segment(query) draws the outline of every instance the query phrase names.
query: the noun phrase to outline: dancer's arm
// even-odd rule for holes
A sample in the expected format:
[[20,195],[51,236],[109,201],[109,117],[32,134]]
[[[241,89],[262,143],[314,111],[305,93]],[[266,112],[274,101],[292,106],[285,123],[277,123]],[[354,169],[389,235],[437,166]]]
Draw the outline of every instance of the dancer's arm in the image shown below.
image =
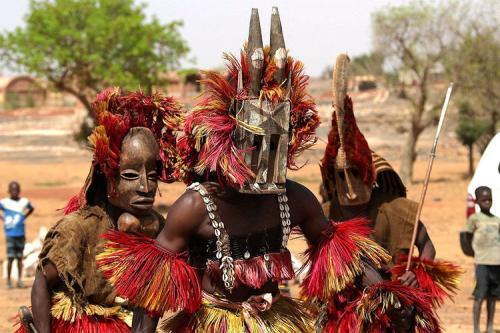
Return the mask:
[[[416,245],[419,251],[419,255],[420,259],[429,259],[433,260],[435,258],[436,252],[433,244],[427,232],[425,225],[420,221],[418,228],[418,232],[415,246]],[[417,287],[418,283],[417,278],[414,272],[410,270],[405,272],[399,279],[403,284],[412,287]]]
[[[379,282],[383,279],[372,266],[377,266],[381,258],[385,256],[385,251],[368,238],[368,234],[360,234],[359,231],[365,231],[368,227],[362,227],[358,230],[359,222],[351,231],[349,226],[352,222],[347,222],[339,223],[340,228],[337,228],[332,221],[328,221],[324,215],[321,205],[312,192],[302,185],[292,181],[287,181],[287,191],[291,204],[291,212],[298,215],[299,223],[301,230],[308,242],[310,247],[309,252],[312,256],[312,251],[320,247],[324,246],[334,238],[336,233],[342,233],[356,238],[356,242],[361,243],[365,242],[370,244],[369,246],[383,254],[375,259],[376,262],[372,262],[370,258],[362,258],[363,261],[354,264],[358,266],[357,275],[361,275],[364,284],[369,285]],[[335,258],[339,263],[345,258]],[[333,242],[342,242],[341,238],[337,240],[333,240]],[[361,253],[361,257],[365,254]],[[342,282],[339,287],[344,284]],[[342,244],[337,245],[342,246]]]
[[51,299],[50,294],[52,289],[60,280],[56,267],[52,263],[48,262],[43,266],[43,271],[40,269],[37,271],[31,293],[31,299],[34,324],[39,333],[50,333],[51,329]]
[[[165,225],[163,229],[156,239],[157,245],[174,253],[180,253],[184,251],[188,248],[191,237],[197,232],[199,227],[206,217],[206,208],[198,193],[191,191],[187,191],[177,200],[169,210]],[[134,310],[132,333],[154,333],[159,319],[158,315],[149,314],[144,309],[138,308]]]

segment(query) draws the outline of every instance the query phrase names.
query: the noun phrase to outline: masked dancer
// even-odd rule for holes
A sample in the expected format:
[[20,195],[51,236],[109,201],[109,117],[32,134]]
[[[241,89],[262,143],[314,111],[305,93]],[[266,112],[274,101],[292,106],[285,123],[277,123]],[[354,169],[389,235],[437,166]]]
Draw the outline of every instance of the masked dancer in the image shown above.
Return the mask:
[[[409,299],[400,303],[399,311],[396,302],[385,304],[385,308],[395,306],[388,311],[398,311],[404,314],[401,320],[391,322],[390,317],[379,316],[376,311],[382,311],[383,303],[375,301],[380,292],[377,288],[389,281],[397,281],[391,286],[402,293],[424,292],[432,305],[432,311],[457,289],[460,268],[448,262],[434,261],[435,249],[423,223],[419,222],[416,243],[420,256],[413,259],[411,269],[407,271],[405,266],[416,218],[418,204],[406,198],[406,189],[400,178],[387,161],[370,150],[368,143],[358,127],[354,116],[352,99],[347,95],[348,67],[349,58],[344,53],[337,57],[333,77],[333,106],[332,125],[321,167],[323,179],[321,191],[323,197],[325,214],[330,218],[337,221],[345,221],[359,217],[367,217],[373,230],[371,238],[391,255],[391,261],[375,274],[370,288],[358,287],[338,295],[334,306],[330,307],[331,322],[335,329],[342,328],[349,321],[356,326],[364,327],[364,332],[412,332],[419,319],[416,310],[416,305]],[[360,305],[372,303],[372,312],[368,311],[361,316]],[[425,328],[422,322],[420,332],[436,332]],[[423,302],[417,299],[417,304]]]
[[[93,104],[97,125],[89,138],[94,153],[89,175],[80,193],[71,199],[65,209],[65,216],[50,229],[44,241],[40,256],[40,260],[31,295],[34,326],[38,333],[59,332],[96,332],[103,333],[130,332],[132,316],[122,298],[118,297],[113,287],[96,268],[96,256],[102,249],[103,239],[99,236],[109,230],[119,230],[141,234],[145,237],[156,237],[164,224],[164,218],[152,209],[159,181],[170,182],[178,177],[175,133],[182,121],[180,107],[173,99],[156,94],[149,96],[140,92],[124,94],[117,88],[109,88],[100,93]],[[22,327],[17,332],[30,331]]]

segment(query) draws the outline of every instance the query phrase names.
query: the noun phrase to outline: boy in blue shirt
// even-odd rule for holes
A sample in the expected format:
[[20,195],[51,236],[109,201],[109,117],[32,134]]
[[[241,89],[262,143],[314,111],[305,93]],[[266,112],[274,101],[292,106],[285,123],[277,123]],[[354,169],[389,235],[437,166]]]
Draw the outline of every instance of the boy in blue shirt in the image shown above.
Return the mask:
[[17,288],[23,288],[24,286],[22,282],[22,268],[23,252],[25,244],[25,219],[34,212],[34,208],[28,199],[20,197],[20,186],[18,182],[12,181],[8,187],[9,198],[0,199],[0,209],[3,213],[1,218],[3,222],[6,239],[8,264],[7,269],[7,288],[12,289],[11,276],[12,265],[15,258],[17,260],[18,266],[18,277]]

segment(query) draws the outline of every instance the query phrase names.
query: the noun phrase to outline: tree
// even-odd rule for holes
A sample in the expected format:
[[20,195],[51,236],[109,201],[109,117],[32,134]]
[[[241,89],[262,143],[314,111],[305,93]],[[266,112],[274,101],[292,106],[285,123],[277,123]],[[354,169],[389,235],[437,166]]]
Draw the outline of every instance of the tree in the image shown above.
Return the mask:
[[400,95],[410,103],[410,124],[407,139],[403,149],[400,173],[402,180],[406,183],[411,182],[413,174],[413,164],[416,158],[416,145],[421,132],[435,121],[433,112],[438,109],[443,98],[444,92],[438,91],[436,96],[430,88],[432,72],[439,72],[443,61],[449,48],[454,42],[452,30],[456,18],[452,16],[458,14],[455,3],[443,3],[435,5],[430,2],[415,0],[403,5],[389,5],[375,12],[373,16],[373,26],[375,50],[384,56],[385,62],[400,73],[405,73],[412,81],[411,86]]
[[357,56],[353,57],[349,65],[349,71],[354,75],[383,75],[384,73],[383,66],[384,62],[384,58],[382,54],[375,52],[374,53],[364,54]]
[[149,92],[156,86],[163,84],[162,74],[178,65],[181,58],[187,54],[188,48],[178,29],[182,23],[178,21],[162,24],[154,17],[150,20],[146,19],[143,5],[136,5],[133,0],[31,0],[29,11],[25,19],[25,26],[0,35],[0,52],[1,60],[14,70],[23,71],[48,80],[55,88],[73,95],[90,111],[90,104],[96,93],[108,86],[115,85],[128,89],[136,89],[141,88]]
[[487,137],[486,143],[496,134],[497,126],[500,119],[500,63],[499,59],[500,51],[500,2],[484,0],[480,6],[476,5],[469,10],[469,15],[456,30],[461,42],[455,46],[446,62],[447,71],[456,83],[459,93],[474,105],[473,112],[475,117],[480,117],[488,120]]
[[455,130],[458,138],[463,145],[467,146],[469,151],[468,154],[468,172],[469,176],[472,176],[474,171],[473,150],[473,146],[477,141],[484,133],[487,129],[488,125],[483,119],[479,119],[476,115],[477,113],[473,110],[468,102],[464,102],[459,105],[458,111],[459,113],[457,128]]
[[[350,74],[355,75],[384,75],[383,65],[384,61],[384,58],[382,54],[375,52],[352,57],[349,66],[349,70]],[[320,77],[324,79],[332,79],[333,65],[327,65],[321,73]]]

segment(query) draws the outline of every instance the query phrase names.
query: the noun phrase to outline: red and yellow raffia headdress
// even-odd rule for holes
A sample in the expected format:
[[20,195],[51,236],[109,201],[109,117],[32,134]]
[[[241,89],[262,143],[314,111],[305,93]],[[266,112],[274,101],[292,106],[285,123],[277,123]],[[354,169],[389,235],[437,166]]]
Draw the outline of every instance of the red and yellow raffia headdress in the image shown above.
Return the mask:
[[[179,140],[179,147],[188,171],[185,175],[186,182],[190,182],[196,175],[207,177],[211,174],[215,175],[220,183],[240,187],[252,178],[253,174],[244,159],[245,150],[237,148],[234,135],[238,124],[237,119],[230,114],[231,106],[238,101],[249,99],[249,72],[245,47],[241,52],[239,61],[234,55],[227,54],[223,55],[227,62],[227,74],[223,74],[213,71],[205,71],[203,82],[205,88],[200,100],[190,114],[187,115],[184,128],[185,136]],[[287,166],[291,169],[297,169],[296,158],[301,152],[308,148],[316,142],[315,131],[320,122],[315,105],[311,97],[306,92],[309,77],[303,73],[303,63],[288,56],[286,67],[286,77],[291,77],[291,90],[290,97],[291,107]],[[276,103],[285,101],[287,97],[287,87],[279,84],[273,78],[278,67],[270,56],[269,48],[264,48],[264,72],[260,98]],[[241,69],[243,80],[243,89],[237,93],[238,75]]]
[[[372,158],[372,153],[365,138],[359,129],[357,125],[353,110],[353,104],[350,97],[346,95],[344,104],[343,131],[343,146],[348,164],[357,168],[360,176],[365,184],[370,186],[373,184],[375,176]],[[328,141],[322,163],[323,173],[330,176],[332,180],[335,172],[335,167],[340,145],[340,138],[336,112],[335,110],[332,115],[332,127],[328,136]]]
[[[118,174],[122,142],[132,127],[144,127],[149,129],[155,137],[160,149],[160,158],[162,165],[160,180],[166,182],[172,182],[178,179],[180,175],[181,160],[176,148],[176,132],[180,130],[183,119],[183,113],[180,105],[172,97],[165,97],[158,93],[147,95],[140,91],[127,94],[123,94],[119,88],[111,87],[99,93],[92,105],[92,109],[95,114],[97,125],[88,139],[93,151],[93,167],[98,166],[100,170],[108,180]],[[86,204],[85,193],[89,184],[86,184],[80,194],[72,198],[64,210],[66,215]],[[88,176],[87,182],[91,181],[92,175]]]

